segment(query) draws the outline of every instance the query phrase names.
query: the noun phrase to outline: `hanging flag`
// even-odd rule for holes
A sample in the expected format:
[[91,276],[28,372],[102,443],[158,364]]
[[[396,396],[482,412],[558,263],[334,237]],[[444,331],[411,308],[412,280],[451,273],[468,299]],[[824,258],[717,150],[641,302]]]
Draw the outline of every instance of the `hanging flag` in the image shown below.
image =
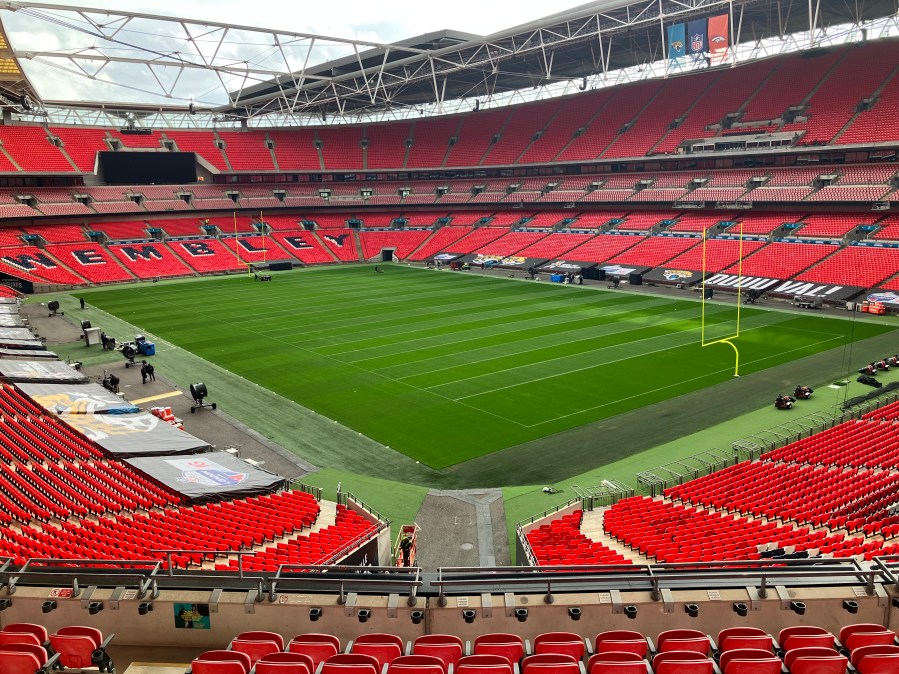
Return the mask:
[[708,18],[708,36],[709,48],[712,64],[719,64],[725,61],[728,55],[729,43],[729,16],[726,14],[710,17]]
[[708,51],[707,44],[707,19],[700,19],[688,22],[687,27],[687,53],[693,55],[695,59],[700,57]]
[[668,26],[668,58],[672,60],[680,59],[686,55],[685,42],[685,25],[681,23]]

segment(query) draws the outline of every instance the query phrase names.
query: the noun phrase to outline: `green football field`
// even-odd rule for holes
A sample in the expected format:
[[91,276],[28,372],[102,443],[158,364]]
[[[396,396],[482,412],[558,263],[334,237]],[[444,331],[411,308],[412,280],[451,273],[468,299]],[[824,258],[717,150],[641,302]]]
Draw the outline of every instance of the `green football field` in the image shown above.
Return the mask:
[[[734,375],[734,351],[726,345],[701,346],[701,303],[638,294],[392,266],[379,275],[368,265],[305,270],[275,275],[273,283],[258,283],[243,275],[194,282],[136,286],[90,292],[89,303],[253,382],[358,431],[433,468],[442,468],[725,381]],[[775,311],[742,308],[740,328],[740,374],[748,374],[888,331],[884,326]],[[708,302],[705,309],[706,341],[734,334],[737,307]]]

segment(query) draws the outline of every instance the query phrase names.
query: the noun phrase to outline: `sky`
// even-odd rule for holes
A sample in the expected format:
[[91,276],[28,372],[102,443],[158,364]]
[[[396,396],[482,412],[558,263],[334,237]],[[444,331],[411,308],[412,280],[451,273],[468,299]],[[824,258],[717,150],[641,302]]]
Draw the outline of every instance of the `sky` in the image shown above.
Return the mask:
[[[56,0],[55,4],[77,7],[105,8],[219,22],[380,43],[388,43],[442,29],[486,35],[583,5],[583,0],[551,4],[541,0],[492,1],[476,0],[334,0],[328,2],[273,0],[197,0],[187,3],[182,0],[86,0],[82,1]],[[200,103],[221,104],[222,89],[213,77],[204,79],[198,71],[180,75],[173,69],[159,69],[154,73],[114,64],[105,68],[95,80],[73,75],[71,63],[53,66],[22,60],[23,66],[43,100],[76,100],[147,101],[148,92],[159,90],[155,78],[162,80],[163,89],[170,87],[172,102],[181,103],[190,98]],[[61,48],[91,48],[95,43],[93,38],[77,31],[65,31],[53,23],[29,17],[22,12],[0,12],[14,49],[48,51]],[[218,52],[238,62],[249,61],[261,67],[284,70],[284,59],[266,44],[240,45],[236,35],[235,40]],[[167,51],[173,48],[151,32],[150,23],[131,23],[134,33],[119,35],[122,40]],[[309,55],[312,61],[323,62],[340,55],[336,46],[321,43]],[[288,54],[288,60],[296,70],[308,56],[304,46]],[[239,88],[240,82],[232,77],[226,84],[233,89]],[[259,34],[247,34],[246,42],[260,41]],[[139,56],[121,49],[121,56]],[[217,41],[208,40],[210,50]]]

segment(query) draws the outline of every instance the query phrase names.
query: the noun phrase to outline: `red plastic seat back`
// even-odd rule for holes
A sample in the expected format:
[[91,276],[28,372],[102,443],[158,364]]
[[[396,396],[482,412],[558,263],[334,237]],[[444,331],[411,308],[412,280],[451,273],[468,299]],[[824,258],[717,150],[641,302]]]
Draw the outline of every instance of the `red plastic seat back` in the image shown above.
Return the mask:
[[442,660],[434,656],[412,654],[414,655],[403,655],[393,661],[388,667],[387,674],[446,674],[447,670],[446,666]]
[[503,657],[513,665],[521,661],[524,654],[524,646],[523,639],[518,635],[503,633],[496,633],[478,636],[475,640],[474,647],[474,654],[481,655],[498,655]]
[[844,656],[835,653],[830,656],[811,657],[807,658],[801,657],[795,659],[789,667],[791,674],[845,674],[848,666],[848,659]]
[[299,653],[279,652],[268,655],[257,661],[256,665],[255,674],[314,674],[315,670],[315,665],[310,657]]
[[635,661],[609,661],[597,660],[588,665],[587,670],[588,674],[648,674],[647,663],[644,659],[639,659]]
[[192,674],[247,674],[251,668],[249,656],[239,652],[224,650],[211,650],[203,653],[191,663]]
[[417,638],[413,645],[413,654],[419,655],[428,655],[439,658],[447,668],[451,665],[455,666],[460,658],[463,656],[463,644],[461,638],[454,635],[442,634],[434,634],[432,635],[425,635]]
[[312,659],[315,669],[322,663],[339,653],[340,647],[339,640],[334,636],[325,634],[313,633],[299,635],[290,642],[288,649],[291,652],[304,654],[308,656]]
[[42,642],[39,641],[38,637],[31,633],[27,632],[22,632],[0,631],[0,646],[26,643],[37,646],[41,646]]
[[34,634],[39,640],[41,644],[48,642],[49,636],[47,629],[42,625],[30,623],[10,623],[3,628],[3,632],[24,632]]
[[576,660],[582,660],[586,649],[584,641],[579,635],[567,632],[552,632],[539,635],[535,638],[534,645],[534,654],[561,654],[570,655]]
[[660,633],[658,637],[657,645],[659,652],[674,651],[690,651],[707,655],[711,647],[711,643],[707,635],[697,630],[689,629],[674,629]]
[[718,635],[717,642],[719,651],[723,652],[736,649],[760,649],[773,652],[773,637],[768,634],[762,629],[751,627],[732,627],[720,631]]
[[102,636],[99,630],[94,628],[78,626],[60,628],[55,634],[50,635],[50,641],[54,651],[60,654],[60,663],[65,667],[76,669],[91,667],[92,663],[91,656],[102,642]]
[[461,658],[453,674],[513,674],[513,666],[509,663],[508,659],[500,655],[486,654],[476,654]]
[[376,658],[367,654],[357,653],[336,654],[325,662],[320,670],[320,674],[379,674],[381,668]]
[[277,644],[278,648],[278,651],[284,651],[284,637],[279,633],[268,631],[260,631],[251,631],[243,632],[237,635],[236,639],[252,641],[271,641]]
[[899,655],[899,646],[893,645],[870,645],[858,647],[852,652],[850,658],[850,662],[854,667],[858,668],[859,663],[863,657],[871,655],[884,656],[895,655]]
[[26,652],[7,651],[0,649],[0,670],[5,674],[34,674],[44,665],[34,654]]
[[629,630],[610,630],[597,635],[595,641],[595,649],[597,653],[612,651],[623,652],[633,652],[641,657],[645,657],[648,650],[648,644],[645,638],[640,632]]
[[258,660],[267,655],[279,652],[278,644],[273,641],[267,641],[247,640],[239,638],[235,638],[231,643],[231,647],[232,651],[243,653],[248,655],[252,664],[255,664]]

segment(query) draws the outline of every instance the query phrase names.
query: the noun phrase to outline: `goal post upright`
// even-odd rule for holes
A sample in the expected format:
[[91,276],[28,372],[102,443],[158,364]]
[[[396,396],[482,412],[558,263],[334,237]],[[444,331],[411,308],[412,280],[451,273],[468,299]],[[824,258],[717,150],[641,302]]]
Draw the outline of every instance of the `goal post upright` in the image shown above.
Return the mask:
[[734,377],[739,377],[739,362],[740,358],[738,346],[733,341],[739,338],[740,333],[742,298],[743,232],[743,224],[741,220],[739,224],[737,284],[737,296],[736,323],[735,330],[733,335],[706,341],[706,298],[707,290],[706,281],[708,276],[707,255],[707,228],[703,227],[702,238],[702,280],[701,285],[702,289],[701,296],[701,347],[703,348],[717,344],[727,344],[733,348],[735,355]]

